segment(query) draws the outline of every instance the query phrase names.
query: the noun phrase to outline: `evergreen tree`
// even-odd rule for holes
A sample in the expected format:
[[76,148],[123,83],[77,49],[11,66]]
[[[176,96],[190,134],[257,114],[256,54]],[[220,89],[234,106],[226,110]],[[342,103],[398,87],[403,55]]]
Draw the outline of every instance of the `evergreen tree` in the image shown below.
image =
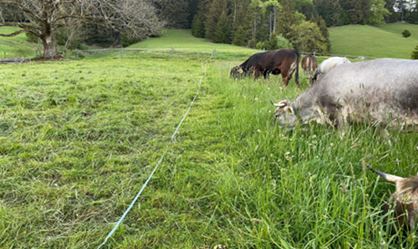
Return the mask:
[[327,51],[325,38],[322,35],[319,28],[315,23],[311,22],[305,22],[299,25],[292,25],[291,30],[288,35],[293,46],[297,50],[307,52],[312,52],[314,51],[320,53],[326,53]]
[[356,24],[360,23],[363,19],[363,17],[362,0],[341,0],[341,2],[340,3],[342,8],[344,9],[348,16],[351,24]]
[[162,0],[161,3],[161,15],[162,19],[166,20],[167,24],[168,27],[175,28],[189,28],[190,26],[188,20],[190,14],[189,12],[188,5],[188,1],[186,0]]
[[362,24],[366,25],[370,16],[371,12],[371,0],[362,0],[362,7],[363,17],[361,21]]
[[369,24],[380,24],[385,23],[385,16],[389,15],[391,13],[386,9],[384,8],[385,2],[384,0],[371,0],[371,12],[368,22],[369,20]]
[[239,26],[236,32],[234,37],[233,44],[237,46],[244,46],[245,44],[245,34],[244,30],[242,26]]
[[418,24],[418,4],[416,4],[416,5],[411,11],[408,19],[410,23],[414,24]]
[[415,60],[418,59],[418,45],[416,46],[414,51],[412,51],[411,58],[411,59]]
[[270,38],[266,44],[266,49],[269,50],[275,50],[279,48],[279,44],[278,43],[279,41],[276,34],[275,33],[271,33],[273,34],[270,37]]
[[224,11],[227,9],[227,4],[226,0],[212,0],[211,5],[210,3],[209,11],[206,16],[206,20],[204,24],[205,28],[205,36],[206,38],[211,40],[215,40],[216,35],[215,32],[217,28],[217,24],[222,13]]
[[[197,10],[196,15],[197,20],[203,25],[205,31],[206,16],[209,10],[209,7],[212,0],[199,0],[199,2],[197,6]],[[202,32],[205,33],[205,32],[206,31]],[[204,35],[203,37],[205,37]]]
[[204,38],[205,36],[204,26],[202,22],[197,18],[197,15],[195,15],[192,22],[191,28],[191,32],[193,36],[200,38]]
[[246,16],[246,23],[245,27],[250,28],[247,32],[247,39],[256,41],[257,39],[257,32],[260,27],[260,25],[263,14],[261,6],[262,1],[258,0],[252,0],[250,5],[248,6]]
[[[234,41],[234,45],[235,43],[235,36],[238,35],[238,31],[241,27],[242,30],[240,35],[243,35],[244,43],[246,42],[246,30],[250,31],[250,27],[245,25],[249,23],[246,20],[246,12],[247,6],[243,4],[245,3],[239,2],[235,9],[232,11],[232,15],[231,20],[232,18],[232,24],[231,35]],[[243,38],[239,37],[238,39],[239,41]],[[243,46],[244,44],[240,45],[238,46]]]
[[190,27],[194,18],[197,13],[198,9],[198,6],[199,0],[188,0],[188,9],[189,13],[188,18],[188,23]]
[[292,25],[296,24],[295,11],[295,5],[293,0],[282,0],[281,5],[282,5],[282,9],[280,15],[279,13],[278,22],[278,32],[282,34],[285,38],[289,39],[288,34],[290,33]]
[[324,20],[326,24],[326,26],[333,26],[338,25],[338,24],[340,17],[340,13],[341,7],[338,1],[332,0],[314,0],[314,4],[317,12],[319,16],[321,16]]
[[297,10],[298,12],[303,14],[307,17],[315,16],[318,15],[318,14],[313,3],[311,2],[303,2],[298,5]]
[[229,21],[227,15],[225,11],[223,11],[221,15],[217,24],[217,27],[215,31],[215,40],[213,40],[217,43],[230,43],[230,34]]
[[395,12],[394,5],[395,7],[396,0],[385,0],[385,4],[384,8],[388,10],[390,14],[386,16],[385,17],[385,21],[386,23],[390,23],[397,22],[399,19],[399,13]]
[[322,35],[325,40],[326,51],[325,52],[329,53],[331,50],[331,42],[329,38],[329,33],[327,28],[325,22],[322,17],[318,16],[310,20],[315,23],[316,23],[319,28]]

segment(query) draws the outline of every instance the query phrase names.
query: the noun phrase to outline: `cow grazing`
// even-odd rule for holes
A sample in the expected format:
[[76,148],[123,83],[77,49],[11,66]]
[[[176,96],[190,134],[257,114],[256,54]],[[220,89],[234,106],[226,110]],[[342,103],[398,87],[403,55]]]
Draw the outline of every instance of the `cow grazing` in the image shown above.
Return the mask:
[[352,63],[345,57],[331,57],[322,62],[318,67],[318,68],[313,78],[313,82],[319,79],[320,75],[321,77],[325,74],[337,66],[346,63]]
[[312,75],[315,71],[317,68],[317,61],[315,56],[313,55],[308,55],[304,56],[301,62],[301,66],[304,73],[305,75],[307,71],[310,76],[309,78],[310,80],[311,85],[312,83],[313,77]]
[[254,75],[254,80],[256,80],[259,76],[261,72],[264,76],[264,79],[270,73],[276,74],[280,73],[282,76],[284,86],[287,86],[289,81],[292,77],[293,72],[295,72],[295,82],[298,87],[300,87],[298,77],[300,55],[298,51],[290,49],[281,49],[268,52],[262,57],[259,63],[255,66]]
[[240,65],[231,69],[230,76],[236,78],[240,78],[243,76],[248,76],[252,74],[253,73],[256,66],[261,60],[263,56],[270,52],[261,52],[263,53],[258,53],[254,54],[251,56],[244,62]]
[[337,127],[344,124],[357,123],[371,123],[383,125],[389,128],[397,128],[417,130],[418,126],[418,61],[414,60],[388,59],[380,59],[366,62],[346,63],[335,68],[292,101],[284,100],[274,105],[278,107],[275,111],[275,120],[278,118],[280,124],[294,126],[297,120],[306,123],[315,120],[319,123],[328,123]]
[[[368,168],[384,179],[388,181],[392,182],[396,184],[396,191],[392,195],[389,202],[383,206],[384,213],[388,213],[389,209],[394,208],[394,215],[396,220],[395,225],[398,231],[403,225],[406,230],[414,231],[415,225],[418,218],[418,176],[408,177],[410,178],[404,178],[384,173],[374,169],[371,166],[367,165]],[[392,232],[396,232],[393,229]]]

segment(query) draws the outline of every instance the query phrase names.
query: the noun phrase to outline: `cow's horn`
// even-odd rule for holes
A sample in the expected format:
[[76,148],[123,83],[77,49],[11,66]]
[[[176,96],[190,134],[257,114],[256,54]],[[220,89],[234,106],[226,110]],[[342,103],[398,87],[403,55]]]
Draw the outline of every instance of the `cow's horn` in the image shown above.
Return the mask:
[[286,106],[286,102],[282,101],[278,103],[277,104],[270,100],[271,104],[278,107],[282,107]]
[[397,176],[384,173],[380,171],[374,169],[369,165],[367,165],[368,168],[373,171],[382,178],[386,180],[391,182],[396,183],[399,181],[404,179],[404,178]]

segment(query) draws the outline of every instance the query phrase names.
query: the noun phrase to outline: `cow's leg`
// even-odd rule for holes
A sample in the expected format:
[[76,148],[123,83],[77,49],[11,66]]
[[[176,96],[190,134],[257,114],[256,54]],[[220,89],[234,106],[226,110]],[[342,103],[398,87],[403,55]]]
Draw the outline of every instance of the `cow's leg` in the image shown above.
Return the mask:
[[282,73],[282,78],[283,84],[286,88],[288,84],[288,83],[290,79],[286,76],[284,75],[286,74]]

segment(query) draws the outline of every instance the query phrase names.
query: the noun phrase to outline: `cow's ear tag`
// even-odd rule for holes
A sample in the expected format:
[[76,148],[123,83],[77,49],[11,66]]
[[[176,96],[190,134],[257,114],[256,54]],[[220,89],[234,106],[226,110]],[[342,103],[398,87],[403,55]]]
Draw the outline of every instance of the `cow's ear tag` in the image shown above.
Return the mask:
[[283,110],[287,113],[294,114],[294,111],[292,107],[288,106],[286,106],[286,108],[285,106]]

